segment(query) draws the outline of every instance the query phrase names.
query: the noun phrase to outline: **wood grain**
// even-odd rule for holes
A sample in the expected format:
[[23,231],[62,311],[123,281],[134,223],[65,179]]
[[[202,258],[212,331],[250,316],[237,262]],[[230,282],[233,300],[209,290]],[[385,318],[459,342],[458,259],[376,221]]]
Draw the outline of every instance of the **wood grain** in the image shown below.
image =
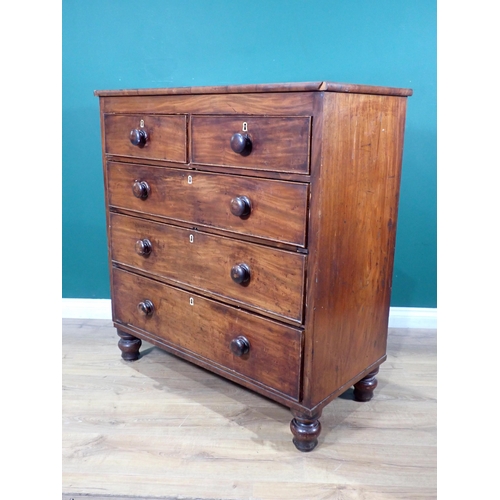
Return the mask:
[[287,94],[285,100],[282,93],[228,94],[169,95],[167,99],[161,95],[137,95],[132,99],[125,94],[102,98],[104,113],[147,113],[170,114],[225,114],[264,115],[269,114],[289,116],[297,115],[302,116],[309,116],[313,107],[314,93],[308,92],[296,92]]
[[381,366],[376,397],[368,403],[355,403],[352,399],[352,389],[323,409],[323,430],[318,448],[310,454],[300,454],[294,448],[288,428],[291,413],[284,407],[147,344],[142,347],[148,354],[133,363],[122,362],[116,345],[117,335],[109,320],[63,320],[62,337],[62,488],[64,500],[111,500],[188,498],[250,500],[314,499],[371,500],[428,500],[437,498],[436,429],[437,363],[435,330],[390,330],[388,340],[388,361]]
[[122,95],[126,96],[153,95],[206,94],[256,93],[314,91],[321,91],[386,95],[412,96],[411,89],[370,85],[366,85],[332,82],[322,81],[312,82],[280,83],[215,86],[142,89],[106,90],[97,90],[93,93],[97,96],[113,96]]
[[[300,393],[300,371],[302,359],[302,332],[297,329],[264,319],[191,293],[186,292],[118,269],[113,269],[113,284],[115,291],[113,307],[113,318],[115,322],[146,332],[165,341],[170,345],[189,351],[195,355],[209,360],[225,368],[257,381],[297,400]],[[238,336],[245,336],[251,345],[248,354],[238,357],[230,351],[230,342]],[[154,313],[150,316],[142,315],[136,306],[146,299],[154,303]]]
[[[134,115],[116,114],[104,114],[105,141],[104,145],[106,154],[127,156],[141,159],[145,158],[185,163],[187,158],[187,117],[183,115],[154,115],[140,114]],[[147,133],[148,140],[145,146],[141,148],[133,145],[129,138],[131,130],[140,128],[140,121],[144,120],[144,129]]]
[[[190,285],[200,290],[212,293],[222,299],[226,298],[264,314],[269,312],[295,321],[300,324],[302,319],[305,270],[305,256],[294,252],[290,252],[213,235],[206,233],[111,213],[111,231],[110,235],[112,260],[149,273],[154,276],[167,279],[171,284],[182,285]],[[230,275],[232,266],[243,262],[249,266],[251,278],[248,284],[243,285],[233,282]],[[146,237],[152,244],[152,252],[146,257],[137,254],[135,250],[136,241]]]
[[[411,90],[322,82],[298,84],[98,92],[104,118],[119,125],[106,127],[104,162],[113,269],[112,288],[115,324],[122,338],[122,353],[136,358],[132,343],[135,335],[289,407],[295,417],[291,426],[298,449],[311,451],[321,433],[319,418],[325,405],[355,385],[355,399],[369,401],[377,384],[375,374],[385,360],[406,105]],[[122,117],[152,116],[153,123],[168,115],[183,120],[181,146],[187,165],[175,164],[176,159],[159,154],[140,163],[121,146],[109,149],[106,136],[120,130]],[[137,237],[141,248],[161,250],[161,254],[136,257],[131,248]],[[234,365],[243,361],[259,342],[257,370],[248,364]],[[230,318],[246,318],[244,333],[231,332]],[[247,280],[245,285],[231,283],[224,269],[232,264],[238,266],[230,272],[234,281]],[[185,297],[195,298],[202,308],[188,308]],[[142,145],[145,137],[135,130],[131,138]],[[202,245],[190,247],[186,236],[193,238]],[[232,361],[220,346],[231,347]],[[293,329],[285,324],[294,322],[302,328]],[[138,316],[137,303],[146,316]]]
[[[194,115],[191,119],[191,163],[196,164],[221,165],[261,170],[305,173],[309,173],[309,158],[311,123],[310,117],[255,117],[250,115],[228,116],[204,116]],[[232,151],[230,147],[230,139],[234,133],[243,133],[247,134],[252,144],[252,149],[250,154],[243,156]],[[247,123],[247,132],[242,130],[242,123]]]
[[249,93],[291,92],[319,90],[321,86],[326,82],[298,82],[296,83],[281,83],[259,84],[228,85],[222,86],[207,86],[185,87],[156,88],[144,89],[101,90],[94,91],[94,95],[106,97],[120,95],[129,96],[150,95],[173,95],[196,94],[216,94]]
[[331,394],[370,365],[382,361],[385,354],[397,218],[406,99],[399,97],[390,97],[328,93],[324,96],[323,109],[321,166],[312,165],[313,175],[310,212],[322,216],[311,218],[309,230],[309,257],[306,323],[305,368],[304,404],[311,407],[325,403]]
[[[258,179],[185,170],[108,162],[108,180],[109,202],[112,207],[119,207],[147,214],[154,214],[199,225],[218,228],[305,247],[306,225],[305,227],[308,199],[308,185],[304,184],[281,181]],[[243,194],[251,199],[252,205],[251,215],[245,219],[232,215],[230,208],[230,199]],[[145,200],[136,199],[132,193],[132,185],[136,179],[147,181],[151,188],[151,195]],[[192,177],[192,183],[188,185],[188,176]]]

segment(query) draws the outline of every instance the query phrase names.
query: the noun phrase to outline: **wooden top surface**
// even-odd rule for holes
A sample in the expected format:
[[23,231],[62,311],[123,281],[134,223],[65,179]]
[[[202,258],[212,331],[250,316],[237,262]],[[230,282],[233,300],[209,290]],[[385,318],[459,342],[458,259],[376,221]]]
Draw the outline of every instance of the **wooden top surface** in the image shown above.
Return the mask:
[[404,97],[411,96],[414,92],[410,89],[339,83],[321,81],[319,82],[283,83],[216,86],[159,88],[141,89],[107,90],[96,90],[94,94],[101,97],[108,96],[141,96],[208,94],[248,93],[322,91],[352,93],[404,96]]

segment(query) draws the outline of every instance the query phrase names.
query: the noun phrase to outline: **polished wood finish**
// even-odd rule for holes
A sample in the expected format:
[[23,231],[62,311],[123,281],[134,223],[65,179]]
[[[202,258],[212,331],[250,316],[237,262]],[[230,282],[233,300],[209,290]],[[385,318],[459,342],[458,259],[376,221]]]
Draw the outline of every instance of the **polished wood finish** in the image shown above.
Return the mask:
[[140,148],[144,147],[147,143],[149,136],[145,129],[133,129],[130,133],[130,141],[132,145],[137,146]]
[[233,151],[234,152],[241,155],[246,156],[251,153],[252,149],[252,142],[250,138],[247,133],[239,133],[239,132],[232,135],[230,141],[230,146]]
[[247,218],[251,213],[251,203],[250,199],[246,196],[237,196],[232,198],[230,202],[230,210],[232,214],[239,217],[243,217]]
[[236,356],[240,357],[245,355],[249,353],[250,349],[250,343],[246,337],[242,336],[238,336],[231,341],[230,346],[231,350]]
[[[187,117],[183,115],[154,115],[140,114],[136,115],[122,114],[105,114],[104,118],[105,138],[105,153],[110,154],[145,159],[146,158],[186,163],[186,137]],[[140,128],[144,130],[143,134],[147,134],[147,140],[139,141]],[[132,139],[140,144],[135,145]]]
[[[299,246],[305,246],[308,197],[308,184],[260,179],[249,179],[245,177],[215,174],[171,168],[108,162],[108,193],[110,206],[118,209],[122,208],[148,214],[155,214],[172,220],[189,222],[196,226],[213,227]],[[239,217],[232,214],[231,210],[233,198],[244,195],[250,199],[252,208],[249,217]],[[139,181],[147,183],[151,191],[145,200],[132,196],[132,188]]]
[[356,401],[362,402],[366,402],[372,399],[374,391],[378,384],[376,377],[377,373],[379,372],[379,368],[378,368],[371,372],[358,382],[354,386],[354,390],[353,394]]
[[137,254],[143,257],[147,257],[151,254],[152,250],[152,245],[150,240],[146,238],[138,240],[137,239],[135,246],[135,250]]
[[[270,313],[284,317],[301,324],[302,320],[306,257],[301,254],[217,236],[211,234],[112,213],[110,219],[111,256],[114,263],[128,266],[145,272],[158,279],[167,280],[170,284],[183,285],[190,285],[202,292],[209,292],[223,298],[228,298],[255,309],[264,314]],[[138,240],[142,249],[144,237],[150,242],[151,251],[145,255],[139,254],[136,249]],[[236,270],[243,275],[241,284],[234,281],[233,267],[247,265],[248,275],[241,269]]]
[[135,197],[139,199],[143,200],[147,199],[150,193],[150,188],[149,184],[145,181],[137,180],[135,180],[132,185],[132,192]]
[[[412,90],[321,82],[295,84],[96,92],[100,97],[108,228],[114,323],[119,330],[149,342],[289,407],[294,415],[291,426],[295,447],[306,452],[316,447],[321,429],[320,414],[328,403],[355,385],[354,398],[368,402],[376,385],[375,374],[385,359],[407,97]],[[137,121],[138,117],[178,117],[178,156],[140,155],[153,145],[155,130]],[[120,135],[105,122],[133,117]],[[108,131],[120,137],[119,146],[109,149]],[[139,140],[135,131],[143,126],[148,137]]]
[[324,97],[322,121],[322,136],[329,139],[322,142],[321,167],[315,170],[312,184],[310,214],[322,213],[322,219],[311,217],[309,231],[308,308],[306,313],[305,362],[305,404],[311,408],[324,404],[335,390],[369,365],[382,362],[385,357],[401,169],[406,98],[327,93]]
[[121,355],[124,360],[129,361],[136,361],[139,357],[139,351],[142,344],[142,340],[124,331],[117,329],[117,332],[120,339],[118,342],[118,346],[122,353]]
[[282,93],[255,93],[242,95],[238,93],[230,94],[204,94],[182,95],[170,95],[167,100],[163,95],[142,95],[136,96],[132,99],[126,95],[121,95],[106,97],[102,103],[102,112],[107,113],[173,114],[201,114],[212,115],[216,109],[217,114],[230,115],[234,114],[243,115],[254,115],[259,116],[268,114],[271,109],[274,116],[310,116],[314,105],[315,94],[310,92],[293,92],[286,95],[285,100]]
[[160,499],[307,500],[319,499],[352,500],[428,500],[437,498],[437,330],[389,329],[386,363],[381,366],[375,397],[368,403],[354,403],[351,389],[324,408],[320,419],[322,428],[318,446],[311,453],[299,453],[292,443],[289,425],[292,416],[287,408],[197,366],[144,342],[140,359],[132,363],[125,362],[117,355],[115,330],[110,320],[63,319],[61,336],[61,454],[61,488],[64,500],[154,500]]
[[412,95],[412,89],[388,87],[321,81],[319,82],[309,82],[260,84],[217,86],[165,88],[155,89],[101,90],[95,91],[95,95],[104,97],[107,96],[142,96],[190,94],[220,94],[243,93],[294,92],[305,91],[323,91],[353,93],[381,95],[393,95],[406,97]]
[[318,438],[321,432],[321,424],[319,420],[321,415],[321,411],[311,416],[310,416],[299,411],[291,410],[294,417],[291,421],[290,426],[293,436],[293,443],[299,451],[306,452],[312,451],[318,445]]
[[[302,339],[302,330],[259,317],[206,298],[118,269],[113,269],[113,287],[115,291],[113,310],[113,316],[116,323],[134,329],[140,335],[140,331],[146,331],[170,345],[189,352],[194,358],[204,358],[228,370],[237,372],[242,376],[270,387],[295,400],[299,400]],[[247,356],[234,356],[231,346],[232,341],[240,335],[245,337],[251,346]],[[136,307],[146,300],[152,302],[154,311],[150,314],[145,314],[142,307]]]
[[311,125],[311,117],[257,117],[249,115],[227,116],[204,116],[194,115],[191,119],[191,160],[193,164],[201,164],[227,166],[277,171],[309,173],[309,145]]
[[249,267],[246,263],[241,263],[239,264],[235,264],[231,269],[231,279],[237,284],[243,285],[247,285],[250,281],[252,274]]

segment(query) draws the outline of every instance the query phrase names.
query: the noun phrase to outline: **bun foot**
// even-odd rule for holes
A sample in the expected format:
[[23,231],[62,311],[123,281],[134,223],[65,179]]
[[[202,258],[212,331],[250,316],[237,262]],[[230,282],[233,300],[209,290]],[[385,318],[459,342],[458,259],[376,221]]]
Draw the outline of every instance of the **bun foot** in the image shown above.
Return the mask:
[[308,452],[313,450],[317,446],[319,437],[321,430],[321,424],[319,421],[320,413],[312,417],[307,416],[292,410],[294,417],[291,421],[290,426],[293,436],[293,443],[298,450],[302,452]]
[[376,369],[369,373],[362,379],[354,385],[354,399],[359,402],[366,402],[371,400],[373,396],[374,389],[376,388],[378,383],[376,377],[375,377],[379,371],[378,366]]
[[116,330],[120,338],[118,342],[118,346],[121,351],[121,355],[124,360],[129,361],[136,361],[139,357],[139,350],[142,344],[142,341],[134,336],[120,330]]

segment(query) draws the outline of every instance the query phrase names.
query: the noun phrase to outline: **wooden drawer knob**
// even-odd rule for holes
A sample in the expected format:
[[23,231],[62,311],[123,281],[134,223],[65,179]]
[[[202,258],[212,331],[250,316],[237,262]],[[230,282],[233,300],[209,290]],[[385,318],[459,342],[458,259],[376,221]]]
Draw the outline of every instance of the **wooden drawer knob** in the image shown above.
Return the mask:
[[144,129],[133,129],[130,133],[130,141],[133,145],[138,147],[141,148],[145,146],[147,142],[148,138],[147,133]]
[[150,192],[150,188],[147,182],[143,181],[135,180],[132,187],[132,190],[135,197],[141,199],[147,199],[148,196]]
[[152,245],[149,239],[143,239],[142,240],[138,240],[135,245],[136,254],[146,257],[150,255],[152,251]]
[[151,300],[146,299],[142,301],[137,305],[137,307],[138,311],[145,316],[152,316],[154,312],[154,306]]
[[231,341],[230,346],[231,351],[237,356],[241,357],[242,356],[248,353],[250,348],[250,344],[248,340],[243,336],[238,336]]
[[245,217],[250,215],[251,209],[251,202],[249,198],[245,196],[238,196],[230,200],[230,210],[233,215],[240,217]]
[[246,264],[242,263],[235,265],[231,268],[231,277],[234,282],[238,284],[244,284],[250,281],[250,269]]
[[230,143],[231,148],[234,152],[243,156],[246,156],[250,154],[252,149],[252,144],[251,140],[247,134],[236,133],[231,136]]

